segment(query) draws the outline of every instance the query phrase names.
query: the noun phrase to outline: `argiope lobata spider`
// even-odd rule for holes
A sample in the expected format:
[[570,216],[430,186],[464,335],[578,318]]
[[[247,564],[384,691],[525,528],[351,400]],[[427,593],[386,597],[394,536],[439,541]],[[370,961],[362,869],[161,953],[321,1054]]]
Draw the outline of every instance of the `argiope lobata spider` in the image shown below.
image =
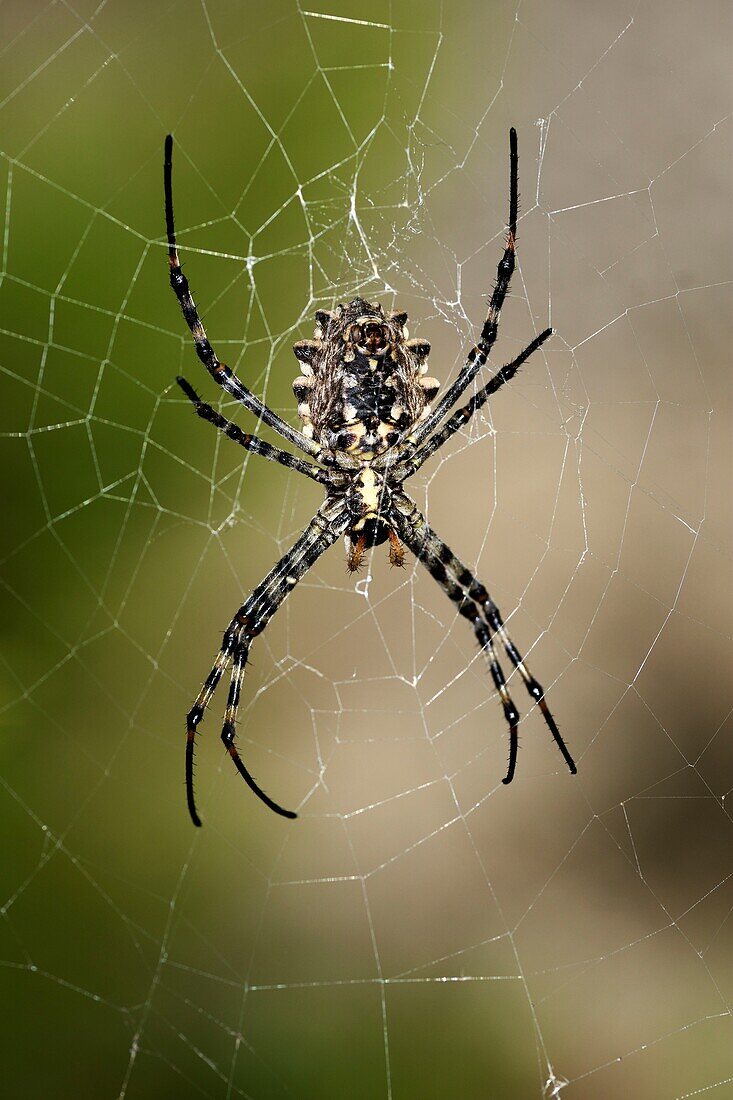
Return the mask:
[[439,388],[438,380],[426,376],[429,343],[408,337],[405,312],[384,313],[383,308],[359,298],[332,311],[317,310],[315,338],[293,345],[303,373],[292,383],[304,429],[300,433],[258,399],[216,355],[204,330],[177,255],[172,198],[172,136],[165,141],[164,178],[170,281],[191,332],[198,356],[215,381],[262,421],[315,461],[306,461],[243,431],[202,400],[185,378],[176,379],[198,414],[247,450],[300,472],[325,486],[325,500],[304,532],[241,606],[226,629],[219,654],[187,716],[186,783],[188,807],[195,826],[200,824],[193,793],[193,761],[196,730],[227,666],[232,668],[222,739],[240,775],[259,798],[275,812],[291,819],[298,815],[279,806],[256,784],[234,745],[238,706],[250,645],[319,556],[344,535],[350,570],[357,570],[365,552],[389,540],[389,561],[401,567],[406,543],[469,622],[485,655],[509,728],[509,761],[504,783],[512,782],[517,758],[519,714],[511,698],[494,643],[497,638],[537,705],[570,771],[577,769],[545,700],[544,693],[509,636],[500,613],[486,589],[433,530],[403,488],[403,484],[508,381],[553,332],[548,327],[511,362],[496,372],[465,406],[443,419],[486,363],[496,338],[500,313],[514,269],[518,194],[517,131],[510,129],[510,208],[507,240],[480,337],[457,378],[434,408],[431,403]]

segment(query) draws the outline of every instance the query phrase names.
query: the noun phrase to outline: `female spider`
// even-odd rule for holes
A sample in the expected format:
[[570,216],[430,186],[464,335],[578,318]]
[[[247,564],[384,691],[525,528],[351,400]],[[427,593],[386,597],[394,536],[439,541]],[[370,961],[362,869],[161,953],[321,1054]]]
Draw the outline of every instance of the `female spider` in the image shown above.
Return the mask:
[[540,711],[571,773],[577,769],[545,700],[543,688],[532,675],[507,632],[501,614],[486,589],[433,530],[403,488],[404,483],[507,382],[552,333],[550,327],[537,336],[511,363],[502,367],[463,406],[446,419],[446,415],[486,363],[497,336],[499,318],[514,268],[518,194],[517,131],[510,129],[510,194],[508,236],[480,337],[453,384],[433,409],[439,383],[426,375],[429,343],[408,337],[405,312],[384,313],[383,307],[358,298],[331,311],[317,310],[315,338],[293,345],[302,373],[292,384],[304,430],[298,432],[256,397],[216,355],[206,335],[179,260],[175,234],[172,195],[172,135],[166,137],[164,161],[165,208],[171,285],[192,335],[198,356],[216,383],[280,435],[315,461],[307,461],[243,431],[202,400],[185,378],[176,379],[198,415],[247,450],[295,470],[325,486],[325,500],[301,536],[240,607],[226,629],[220,651],[186,719],[186,784],[188,808],[195,826],[201,826],[193,791],[194,742],[197,728],[227,666],[232,666],[222,739],[239,773],[254,793],[275,812],[290,819],[298,815],[279,806],[259,787],[242,761],[235,744],[238,705],[250,645],[302,577],[326,549],[345,536],[349,569],[357,570],[365,552],[389,540],[391,564],[402,566],[406,544],[470,623],[485,657],[509,727],[509,761],[504,783],[511,783],[516,767],[519,715],[510,695],[494,644],[497,639]]

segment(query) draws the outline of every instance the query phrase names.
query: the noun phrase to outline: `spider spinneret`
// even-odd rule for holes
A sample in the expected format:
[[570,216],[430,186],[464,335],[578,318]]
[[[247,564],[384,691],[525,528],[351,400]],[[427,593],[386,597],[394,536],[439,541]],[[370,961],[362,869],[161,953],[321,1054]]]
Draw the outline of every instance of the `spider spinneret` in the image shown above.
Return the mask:
[[434,407],[440,383],[426,374],[430,343],[408,337],[406,312],[385,313],[383,307],[359,297],[330,311],[317,310],[314,338],[293,345],[302,372],[292,384],[303,429],[297,431],[251,392],[217,356],[206,335],[179,260],[175,234],[172,194],[172,136],[165,141],[164,183],[170,281],[192,335],[197,355],[216,383],[311,460],[300,458],[240,429],[202,399],[184,378],[176,379],[198,415],[248,451],[295,470],[324,486],[326,498],[303,533],[240,607],[226,629],[220,651],[186,719],[186,785],[188,808],[194,824],[200,826],[193,790],[194,745],[197,728],[225,670],[231,666],[229,692],[221,737],[238,771],[253,792],[276,813],[291,818],[297,815],[279,806],[257,784],[240,757],[235,741],[239,701],[250,645],[315,561],[343,535],[346,541],[348,569],[357,571],[367,551],[388,541],[390,564],[403,566],[406,545],[423,564],[472,627],[500,699],[509,729],[509,764],[503,783],[510,784],[516,768],[519,718],[496,650],[499,644],[539,711],[572,774],[577,769],[547,704],[545,694],[510,637],[500,612],[484,586],[431,528],[402,485],[508,381],[553,332],[548,327],[513,360],[490,377],[461,409],[447,414],[486,364],[497,335],[500,312],[514,271],[518,204],[518,160],[516,131],[510,129],[510,195],[508,235],[481,334],[454,382]]

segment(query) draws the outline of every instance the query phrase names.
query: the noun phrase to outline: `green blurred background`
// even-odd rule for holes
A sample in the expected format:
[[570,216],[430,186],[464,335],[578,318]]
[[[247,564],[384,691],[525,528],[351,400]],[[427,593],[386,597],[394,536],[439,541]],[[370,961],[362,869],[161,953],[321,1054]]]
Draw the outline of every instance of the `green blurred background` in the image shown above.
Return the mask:
[[[395,0],[251,3],[220,0],[6,3],[0,9],[0,216],[4,221],[0,301],[3,484],[2,949],[4,1095],[15,1097],[494,1098],[678,1097],[731,1088],[730,725],[730,228],[730,5],[651,2]],[[197,363],[167,280],[163,235],[162,139],[176,135],[175,193],[181,253],[215,348],[275,408],[294,419],[292,341],[311,335],[313,310],[360,294],[408,309],[412,331],[433,341],[432,372],[444,379],[458,368],[480,321],[500,250],[507,203],[509,125],[520,137],[520,261],[496,353],[504,362],[550,321],[557,333],[510,389],[413,484],[434,525],[488,583],[549,696],[580,769],[570,778],[535,712],[524,721],[517,780],[504,789],[505,725],[470,633],[426,575],[390,570],[382,547],[356,584],[338,547],[318,564],[255,646],[238,733],[243,756],[269,793],[302,814],[293,824],[266,813],[224,761],[217,728],[223,689],[203,728],[196,775],[204,829],[195,832],[184,809],[184,717],[232,612],[306,523],[320,499],[317,487],[240,451],[194,417],[172,382],[181,371],[213,402],[219,398]],[[224,402],[225,411],[249,429],[253,418]]]

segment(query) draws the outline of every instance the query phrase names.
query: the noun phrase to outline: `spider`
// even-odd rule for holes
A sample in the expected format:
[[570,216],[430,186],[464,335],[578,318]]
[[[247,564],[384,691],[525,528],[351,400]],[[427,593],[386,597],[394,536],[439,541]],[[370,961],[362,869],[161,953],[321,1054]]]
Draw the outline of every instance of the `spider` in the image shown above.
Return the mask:
[[385,310],[361,298],[315,314],[315,339],[296,342],[293,349],[302,371],[293,384],[303,431],[294,429],[247,388],[230,368],[220,361],[208,339],[179,260],[175,234],[172,194],[172,135],[166,136],[164,154],[164,184],[170,282],[192,335],[198,357],[217,384],[312,461],[294,455],[245,432],[205,402],[182,376],[176,380],[198,415],[244,449],[299,472],[324,486],[326,498],[303,533],[240,607],[226,629],[218,655],[186,719],[186,786],[188,810],[195,826],[201,825],[192,787],[196,730],[225,670],[231,664],[230,685],[221,738],[240,775],[255,794],[274,812],[290,819],[298,816],[275,802],[257,785],[234,744],[240,693],[251,644],[315,561],[343,535],[346,541],[348,569],[357,571],[366,552],[388,541],[391,565],[403,566],[405,545],[415,554],[470,625],[485,656],[509,729],[509,759],[504,784],[512,782],[517,760],[519,714],[510,695],[494,642],[498,641],[542,715],[568,767],[574,775],[577,769],[547,705],[543,688],[533,676],[508,633],[498,608],[486,589],[431,527],[403,488],[404,483],[484,405],[552,334],[551,327],[542,332],[511,362],[501,368],[456,412],[446,415],[486,363],[497,336],[499,318],[514,269],[518,196],[517,131],[510,129],[510,193],[508,235],[481,334],[454,382],[434,407],[439,381],[426,375],[430,343],[408,337],[406,312]]

